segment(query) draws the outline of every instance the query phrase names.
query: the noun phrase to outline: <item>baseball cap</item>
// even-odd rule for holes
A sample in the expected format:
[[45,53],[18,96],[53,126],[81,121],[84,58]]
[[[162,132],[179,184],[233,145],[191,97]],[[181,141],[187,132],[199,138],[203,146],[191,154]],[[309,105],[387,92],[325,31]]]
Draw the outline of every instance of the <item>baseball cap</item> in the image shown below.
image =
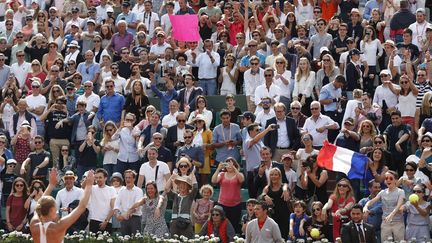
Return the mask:
[[247,111],[243,113],[243,117],[248,119],[255,120],[255,116],[252,112],[248,111]]

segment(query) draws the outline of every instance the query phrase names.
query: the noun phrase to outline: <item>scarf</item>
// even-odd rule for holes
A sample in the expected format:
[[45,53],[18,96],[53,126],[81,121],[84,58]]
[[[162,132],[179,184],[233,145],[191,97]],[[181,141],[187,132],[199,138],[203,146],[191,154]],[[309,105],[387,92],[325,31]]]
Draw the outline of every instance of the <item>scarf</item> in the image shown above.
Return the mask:
[[[226,232],[228,221],[227,219],[223,219],[219,226],[219,237],[222,243],[228,243],[227,235]],[[214,234],[214,226],[212,220],[209,220],[207,226],[207,235],[209,236],[212,234]]]

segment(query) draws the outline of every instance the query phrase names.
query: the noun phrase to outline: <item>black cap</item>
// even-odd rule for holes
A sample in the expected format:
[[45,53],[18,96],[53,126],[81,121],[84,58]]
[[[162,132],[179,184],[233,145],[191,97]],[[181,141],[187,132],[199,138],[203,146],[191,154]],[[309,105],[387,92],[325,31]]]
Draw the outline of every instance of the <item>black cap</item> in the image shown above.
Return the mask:
[[74,12],[79,12],[79,8],[77,7],[72,7],[71,11]]
[[75,89],[75,85],[71,82],[70,82],[66,85],[66,89]]
[[348,42],[354,43],[355,42],[354,38],[350,37],[349,37],[345,40]]
[[128,7],[132,5],[128,2],[130,1],[124,1],[122,4],[123,7]]
[[355,55],[359,55],[362,53],[357,49],[355,48],[349,51],[349,56]]
[[249,119],[251,119],[253,121],[255,120],[255,116],[252,112],[248,111],[247,111],[243,113],[243,117]]

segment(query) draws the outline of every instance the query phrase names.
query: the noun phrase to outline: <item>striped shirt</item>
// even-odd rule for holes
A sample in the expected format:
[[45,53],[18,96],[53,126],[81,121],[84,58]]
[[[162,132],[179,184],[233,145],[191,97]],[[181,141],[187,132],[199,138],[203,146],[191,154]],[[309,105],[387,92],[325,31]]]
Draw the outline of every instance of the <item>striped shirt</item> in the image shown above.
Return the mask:
[[416,103],[416,108],[420,108],[422,103],[423,96],[428,92],[432,91],[432,88],[429,82],[430,81],[426,81],[421,84],[417,82],[414,83],[418,90],[418,93]]

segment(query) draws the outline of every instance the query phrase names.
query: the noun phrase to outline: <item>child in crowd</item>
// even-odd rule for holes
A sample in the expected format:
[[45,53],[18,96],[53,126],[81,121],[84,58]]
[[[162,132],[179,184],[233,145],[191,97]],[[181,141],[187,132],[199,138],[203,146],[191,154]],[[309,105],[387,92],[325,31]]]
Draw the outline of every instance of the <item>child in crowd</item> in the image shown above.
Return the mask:
[[320,233],[319,239],[327,238],[331,235],[329,233],[330,227],[328,223],[327,217],[321,213],[322,211],[323,205],[320,201],[316,201],[312,203],[312,214],[308,221],[306,223],[307,234],[309,238],[311,231],[314,228],[318,229]]
[[235,107],[236,102],[233,94],[227,94],[225,98],[225,102],[227,106],[226,109],[231,112],[231,118],[230,122],[233,123],[239,123],[238,117],[242,114],[242,112],[240,108],[236,106]]
[[254,209],[254,208],[258,201],[256,199],[252,198],[251,198],[247,200],[246,205],[246,210],[247,210],[246,214],[243,215],[241,219],[242,229],[242,234],[244,235],[246,231],[246,227],[249,222],[250,221],[255,218]]
[[[111,186],[115,189],[117,196],[118,194],[118,192],[124,187],[123,184],[123,177],[121,173],[117,172],[113,173],[110,179],[111,183]],[[113,216],[112,219],[112,228],[113,232],[119,231],[121,226],[120,223],[116,217],[117,216]]]
[[214,190],[212,186],[208,184],[202,186],[200,190],[200,195],[203,197],[195,201],[194,207],[193,214],[195,218],[195,233],[198,234],[200,233],[202,225],[207,221],[210,215],[210,210],[214,207],[214,202],[210,199],[213,195]]
[[426,186],[423,184],[416,184],[413,189],[413,193],[419,197],[418,201],[407,201],[400,209],[401,212],[407,211],[408,215],[406,223],[406,232],[405,239],[408,240],[415,238],[419,241],[425,242],[430,240],[429,223],[429,215],[431,206],[430,203],[424,200],[426,190]]
[[293,205],[294,209],[294,213],[291,213],[290,216],[289,237],[291,240],[306,239],[306,235],[305,233],[304,226],[305,222],[309,220],[309,216],[305,213],[306,211],[307,206],[305,202],[301,200],[297,200],[299,201],[295,201]]

